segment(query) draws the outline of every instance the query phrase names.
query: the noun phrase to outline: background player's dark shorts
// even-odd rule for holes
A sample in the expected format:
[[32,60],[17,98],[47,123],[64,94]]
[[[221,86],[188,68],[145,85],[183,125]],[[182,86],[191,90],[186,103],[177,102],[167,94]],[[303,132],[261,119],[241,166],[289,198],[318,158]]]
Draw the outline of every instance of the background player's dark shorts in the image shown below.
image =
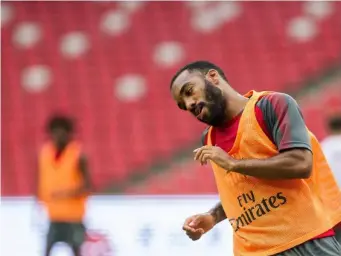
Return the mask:
[[55,222],[51,222],[49,228],[47,236],[47,244],[50,246],[58,242],[64,242],[73,247],[79,248],[81,246],[85,239],[85,228],[83,224],[81,223],[75,223]]

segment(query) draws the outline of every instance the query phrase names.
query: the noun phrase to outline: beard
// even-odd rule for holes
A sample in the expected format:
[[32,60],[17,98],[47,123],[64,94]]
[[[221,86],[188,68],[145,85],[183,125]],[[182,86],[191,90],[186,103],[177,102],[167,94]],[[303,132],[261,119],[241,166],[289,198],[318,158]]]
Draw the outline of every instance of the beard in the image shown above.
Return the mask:
[[212,83],[205,79],[205,98],[206,102],[202,102],[203,106],[207,108],[208,112],[202,119],[199,119],[199,121],[203,122],[211,126],[222,126],[226,121],[227,117],[225,112],[226,108],[226,99],[223,94],[221,90],[212,84]]

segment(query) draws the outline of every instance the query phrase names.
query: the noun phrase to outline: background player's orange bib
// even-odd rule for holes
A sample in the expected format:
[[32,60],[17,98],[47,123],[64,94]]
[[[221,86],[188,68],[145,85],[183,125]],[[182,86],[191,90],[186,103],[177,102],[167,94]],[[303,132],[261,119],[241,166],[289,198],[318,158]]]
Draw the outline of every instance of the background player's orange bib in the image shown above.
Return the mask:
[[54,199],[52,196],[53,193],[59,191],[67,191],[79,188],[82,182],[82,177],[79,168],[79,159],[81,152],[80,145],[75,142],[71,142],[66,148],[58,160],[55,159],[56,149],[52,143],[45,144],[40,154],[39,161],[39,198],[45,203],[50,220],[55,221],[66,221],[79,222],[83,219],[85,211],[85,204],[87,196],[81,196],[77,198]]
[[[341,221],[341,194],[331,171],[327,163],[317,140],[313,134],[309,132],[311,140],[313,153],[313,169],[311,177],[307,179],[277,180],[266,180],[243,175],[233,172],[228,173],[211,161],[220,198],[225,212],[234,230],[234,249],[235,255],[247,256],[256,255],[272,255],[296,246],[326,231]],[[245,96],[250,97],[241,117],[236,140],[229,154],[237,159],[266,159],[279,153],[277,149],[260,127],[254,113],[254,107],[260,97],[270,92],[259,92],[251,91]],[[211,128],[208,135],[208,145],[211,145]]]

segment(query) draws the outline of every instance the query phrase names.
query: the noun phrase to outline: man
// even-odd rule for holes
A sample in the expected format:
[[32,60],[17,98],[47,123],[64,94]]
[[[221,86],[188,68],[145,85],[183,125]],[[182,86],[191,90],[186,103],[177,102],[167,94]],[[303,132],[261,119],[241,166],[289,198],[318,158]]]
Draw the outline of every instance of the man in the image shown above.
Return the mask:
[[[332,170],[341,190],[341,158],[340,160],[341,154],[341,113],[337,114],[333,115],[329,118],[328,123],[330,135],[324,139],[321,143],[322,148],[324,152],[326,158]],[[341,222],[335,228],[336,238],[340,244],[341,242]]]
[[87,159],[82,152],[81,145],[73,139],[73,133],[74,129],[72,120],[65,116],[53,116],[47,125],[47,131],[51,138],[43,147],[39,156],[39,165],[37,193],[37,197],[45,206],[50,220],[50,224],[47,236],[45,255],[48,256],[54,244],[58,242],[65,242],[72,248],[74,256],[80,256],[80,249],[85,237],[85,228],[82,222],[84,216],[87,197],[91,190],[91,184],[88,169]]
[[191,239],[196,240],[227,217],[234,231],[234,252],[236,256],[270,255],[299,256],[332,256],[341,255],[341,249],[334,236],[333,228],[341,219],[341,195],[316,138],[307,130],[299,109],[294,99],[284,93],[252,91],[243,96],[237,93],[229,84],[223,71],[215,65],[206,61],[199,61],[189,64],[178,71],[171,81],[171,92],[180,109],[190,112],[200,121],[209,125],[204,137],[205,146],[195,150],[194,159],[203,164],[211,162],[221,202],[206,213],[192,216],[185,221],[183,228]]

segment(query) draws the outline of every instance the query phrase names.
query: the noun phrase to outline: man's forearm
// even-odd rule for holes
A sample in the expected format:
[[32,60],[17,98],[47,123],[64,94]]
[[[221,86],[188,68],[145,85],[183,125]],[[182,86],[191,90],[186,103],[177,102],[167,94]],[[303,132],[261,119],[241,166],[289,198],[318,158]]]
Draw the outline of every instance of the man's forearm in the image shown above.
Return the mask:
[[289,179],[308,178],[310,175],[312,167],[312,155],[310,151],[304,150],[294,150],[290,151],[284,152],[273,157],[265,159],[251,159],[241,160],[236,163],[236,167],[232,170],[241,174],[247,175],[259,178],[270,179]]
[[216,222],[216,224],[226,219],[227,218],[221,203],[219,202],[216,206],[209,211],[209,212],[214,218]]

